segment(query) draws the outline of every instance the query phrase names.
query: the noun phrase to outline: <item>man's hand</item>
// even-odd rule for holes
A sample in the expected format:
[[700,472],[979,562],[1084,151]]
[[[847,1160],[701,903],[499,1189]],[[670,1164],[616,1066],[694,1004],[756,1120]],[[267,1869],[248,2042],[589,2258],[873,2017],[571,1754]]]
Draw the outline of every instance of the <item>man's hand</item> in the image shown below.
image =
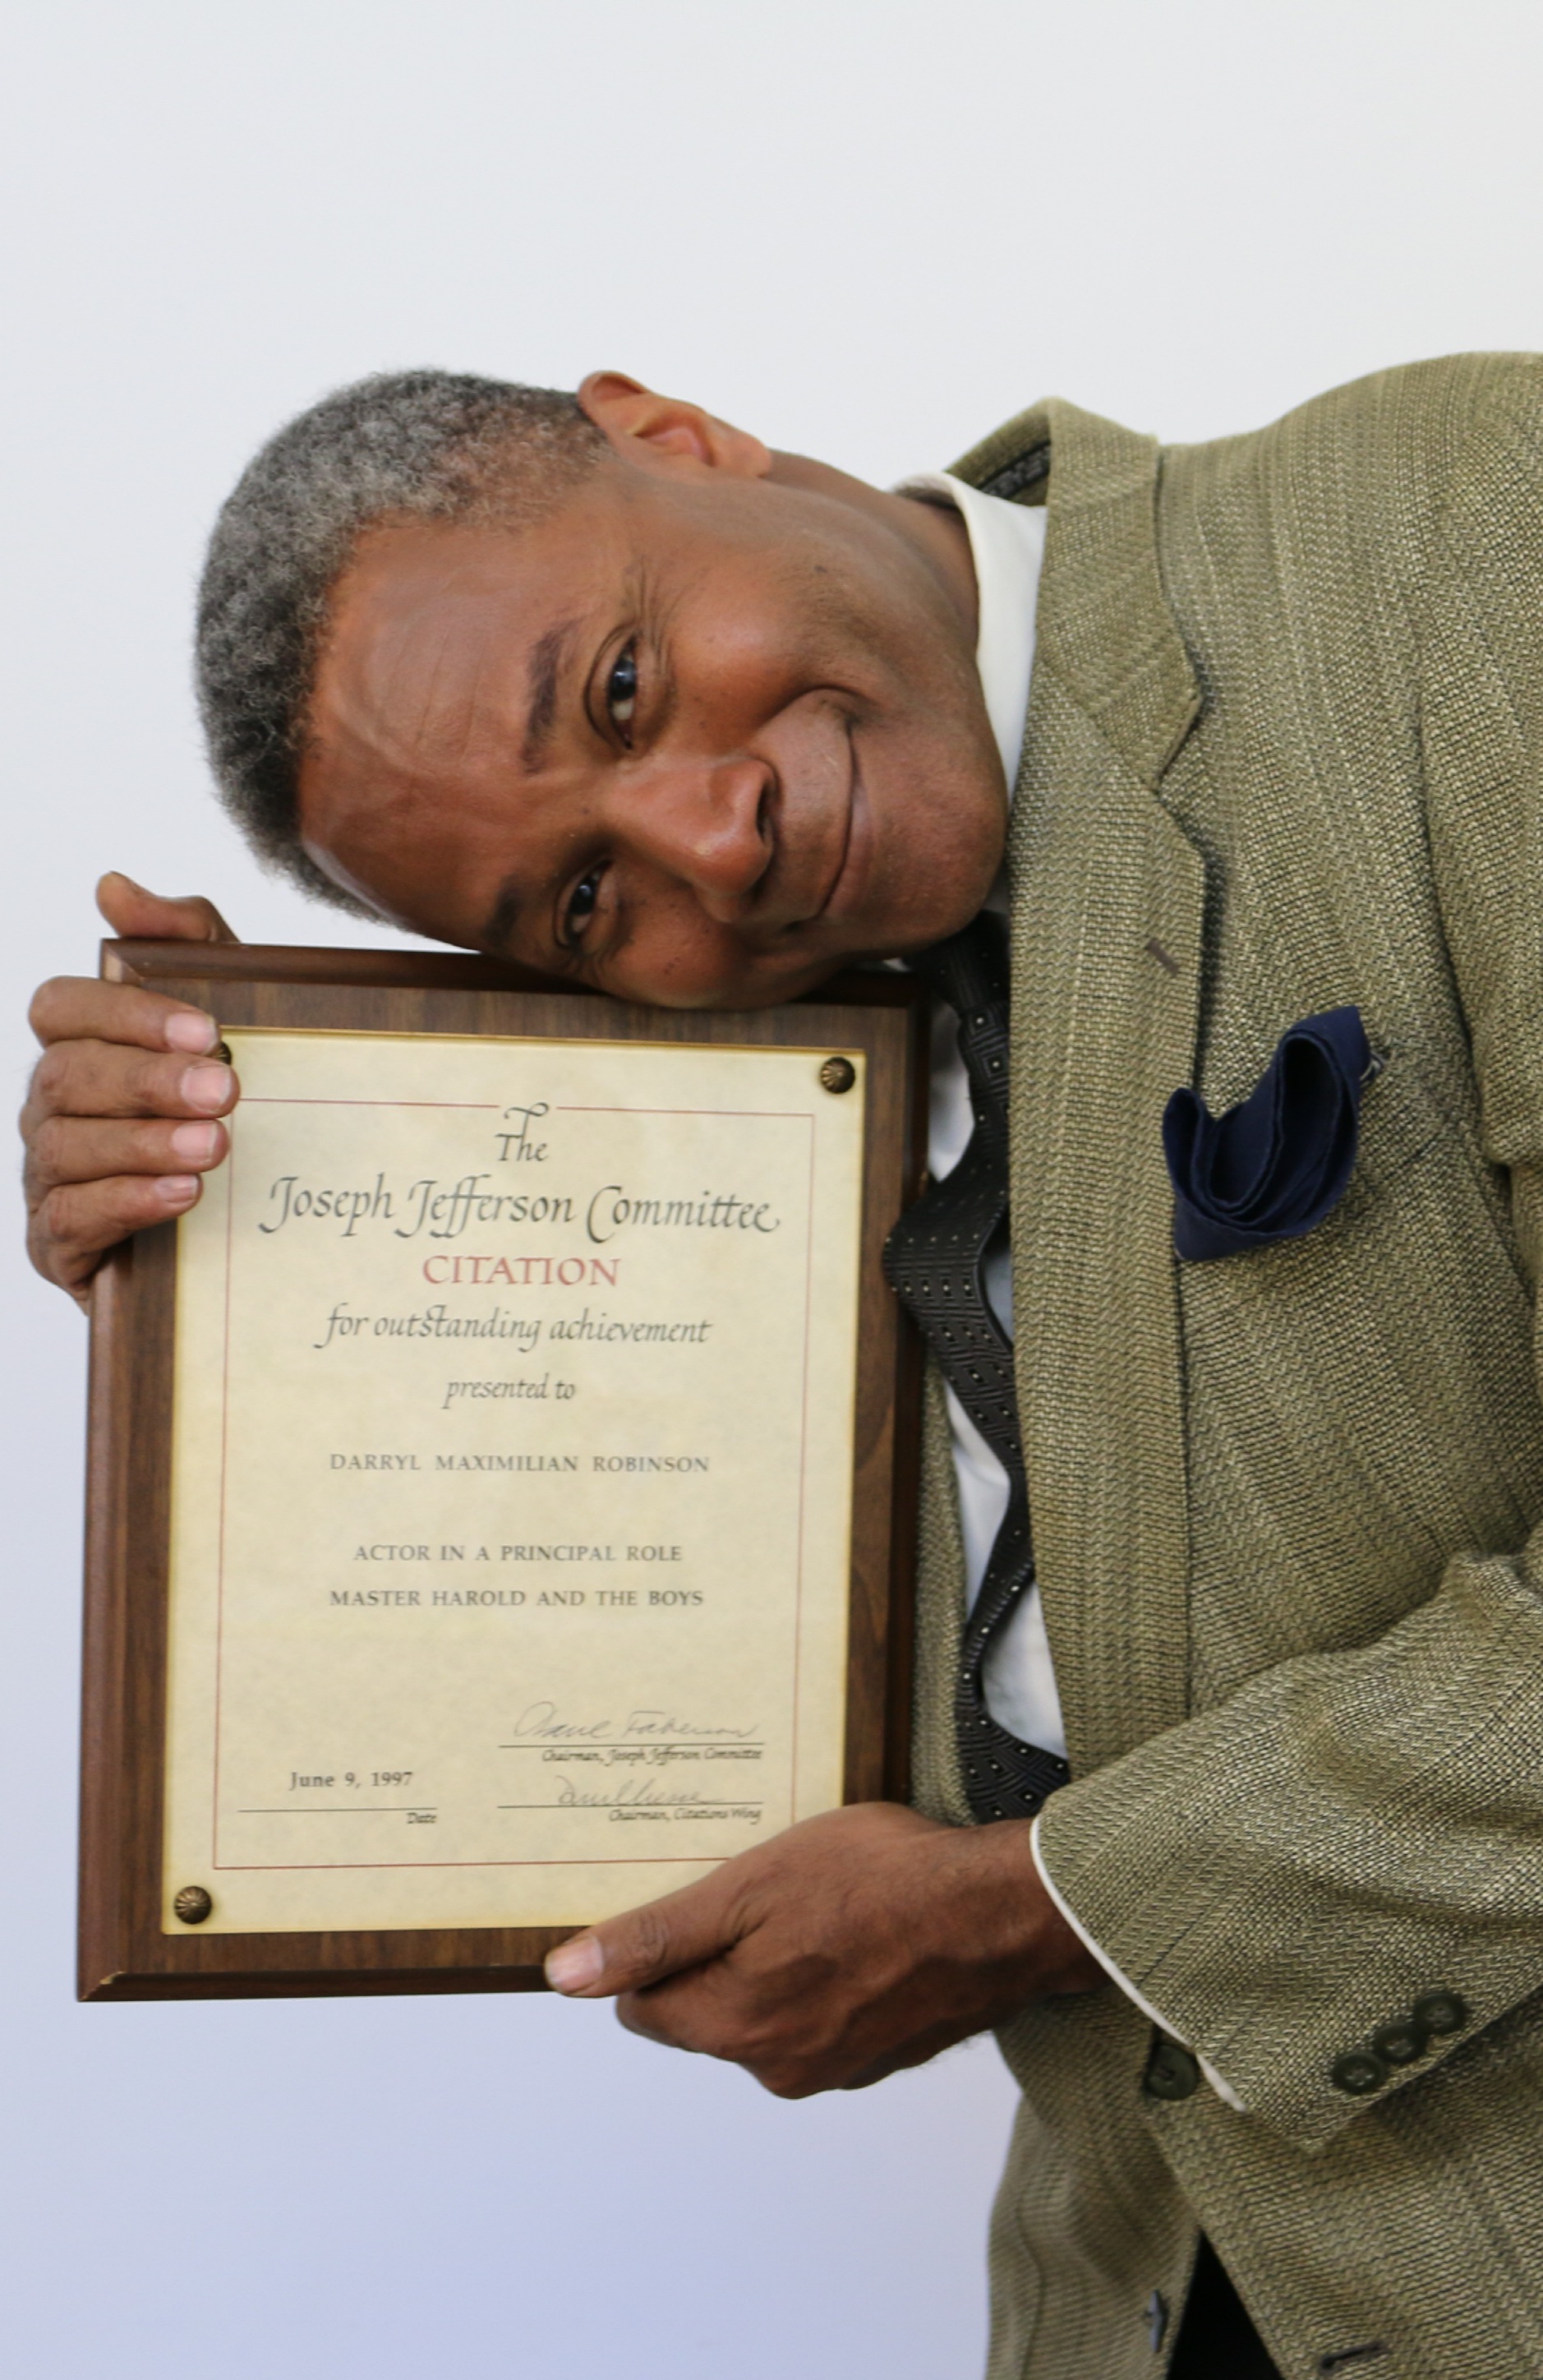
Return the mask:
[[[19,1122],[26,1148],[24,1173],[30,1256],[38,1271],[85,1304],[92,1277],[109,1248],[139,1229],[167,1220],[190,1208],[200,1194],[200,1175],[224,1159],[229,1140],[220,1119],[235,1106],[239,1089],[231,1069],[213,1056],[220,1035],[214,1020],[193,1006],[128,985],[58,978],[39,988],[29,1018],[43,1048]],[[115,872],[102,879],[96,895],[103,917],[119,936],[218,942],[237,940],[210,903],[199,898],[161,900]]]
[[858,1803],[808,1821],[729,1861],[710,1878],[592,1928],[559,1947],[547,1960],[548,1981],[572,1997],[619,1996],[618,2015],[629,2028],[662,2043],[738,2062],[776,2095],[796,2099],[829,2088],[861,2088],[1006,2018],[1034,1998],[1092,1989],[1108,1979],[1050,1901],[1032,1859],[1027,1821],[962,1829],[939,1825],[899,1804]]

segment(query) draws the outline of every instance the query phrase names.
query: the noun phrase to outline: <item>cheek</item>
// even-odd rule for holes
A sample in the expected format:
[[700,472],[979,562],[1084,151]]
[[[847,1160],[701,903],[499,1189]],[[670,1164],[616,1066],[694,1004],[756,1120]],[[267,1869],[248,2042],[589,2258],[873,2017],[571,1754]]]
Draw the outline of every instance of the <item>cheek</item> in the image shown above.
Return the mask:
[[704,918],[695,907],[651,918],[633,935],[625,953],[602,973],[603,988],[614,996],[653,1005],[690,1009],[757,1007],[796,997],[829,970],[829,965],[811,967],[807,957],[769,959],[766,954],[748,952],[731,934]]
[[707,1004],[735,981],[745,963],[733,939],[701,914],[695,905],[656,896],[641,905],[623,950],[601,970],[603,987],[609,993],[651,1004],[687,1006]]
[[822,686],[841,686],[866,699],[885,701],[894,692],[885,651],[874,639],[871,609],[834,567],[799,552],[784,557],[759,552],[741,573],[714,584],[711,603],[694,607],[689,625],[682,619],[676,631],[689,634],[691,668],[684,674],[705,710],[764,719],[774,717],[800,695]]

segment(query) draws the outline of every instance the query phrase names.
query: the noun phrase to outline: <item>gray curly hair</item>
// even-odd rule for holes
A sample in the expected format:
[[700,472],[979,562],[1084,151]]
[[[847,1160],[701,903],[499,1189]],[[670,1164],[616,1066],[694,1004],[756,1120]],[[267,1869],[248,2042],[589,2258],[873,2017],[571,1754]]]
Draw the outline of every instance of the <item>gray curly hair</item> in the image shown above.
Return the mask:
[[261,859],[316,896],[361,915],[374,914],[319,870],[299,844],[298,813],[298,765],[331,595],[362,532],[388,516],[496,517],[522,528],[547,515],[601,460],[606,443],[568,393],[425,369],[375,375],[331,394],[282,429],[249,464],[218,516],[202,573],[197,610],[196,677],[199,705],[219,795]]

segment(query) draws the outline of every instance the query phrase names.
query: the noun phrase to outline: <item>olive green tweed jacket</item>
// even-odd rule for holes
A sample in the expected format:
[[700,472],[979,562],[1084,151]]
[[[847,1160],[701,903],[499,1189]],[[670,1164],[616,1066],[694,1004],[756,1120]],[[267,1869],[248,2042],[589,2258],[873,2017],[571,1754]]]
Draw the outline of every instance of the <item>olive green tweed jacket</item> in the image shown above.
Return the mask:
[[[1413,2380],[1520,2380],[1543,2372],[1543,1442],[1533,1308],[1543,1241],[1543,358],[1493,356],[1409,367],[1330,395],[1259,434],[1169,451],[1056,402],[1013,421],[955,467],[978,484],[1049,441],[1049,522],[1032,695],[1008,852],[1014,895],[1013,1217],[1021,1407],[1037,1549],[1075,1779],[1046,1806],[1040,1846],[1060,1891],[1136,1990],[1237,2095],[1157,2098],[1146,2084],[1153,2028],[1115,1988],[1029,2009],[1002,2036],[1025,2097],[994,2223],[991,2380],[1132,2380],[1164,2370],[1201,2226],[1231,2271],[1282,2373]],[[1357,1171],[1339,1208],[1306,1238],[1215,1262],[1178,1265],[1159,1123],[1169,1093],[1192,1082],[1218,1111],[1253,1087],[1287,1026],[1352,1002],[1387,1065],[1366,1091]],[[962,1575],[945,1435],[934,1408],[927,1443],[917,1778],[922,1806],[965,1823],[950,1718]],[[1333,2070],[1434,1990],[1458,1996],[1457,2025],[1405,2061],[1362,2056],[1357,2095]]]

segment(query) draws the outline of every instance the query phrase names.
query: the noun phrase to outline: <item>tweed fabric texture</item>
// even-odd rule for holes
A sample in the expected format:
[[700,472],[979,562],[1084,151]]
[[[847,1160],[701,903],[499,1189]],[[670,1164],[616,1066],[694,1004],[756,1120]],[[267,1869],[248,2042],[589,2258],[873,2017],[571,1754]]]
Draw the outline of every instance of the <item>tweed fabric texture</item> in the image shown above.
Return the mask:
[[[1142,2095],[1150,2029],[1112,1989],[1027,2010],[1001,2037],[1026,2098],[993,2227],[991,2380],[1112,2380],[1162,2370],[1202,2223],[1284,2374],[1361,2368],[1401,2380],[1509,2380],[1543,2363],[1543,1439],[1533,1299],[1543,1241],[1543,361],[1476,356],[1378,375],[1247,437],[1170,451],[1055,402],[1017,419],[954,468],[977,481],[1048,439],[1052,455],[1035,674],[1014,817],[1013,1208],[1020,1403],[1042,1593],[1075,1776],[1040,1820],[1047,1865],[1094,1938],[1243,2098],[1239,2116],[1206,2090],[1167,2105]],[[1295,1018],[1352,1002],[1387,1065],[1366,1093],[1356,1172],[1336,1211],[1309,1236],[1203,1266],[1176,1263],[1159,1126],[1167,1095],[1188,1082],[1219,1111],[1245,1095]],[[961,1816],[943,1742],[962,1589],[934,1406],[925,1480],[917,1770],[925,1807]],[[1335,2089],[1332,2064],[1439,1985],[1463,1994],[1471,2022],[1362,2099]],[[1154,2288],[1176,2312],[1155,2356],[1145,2313]]]

